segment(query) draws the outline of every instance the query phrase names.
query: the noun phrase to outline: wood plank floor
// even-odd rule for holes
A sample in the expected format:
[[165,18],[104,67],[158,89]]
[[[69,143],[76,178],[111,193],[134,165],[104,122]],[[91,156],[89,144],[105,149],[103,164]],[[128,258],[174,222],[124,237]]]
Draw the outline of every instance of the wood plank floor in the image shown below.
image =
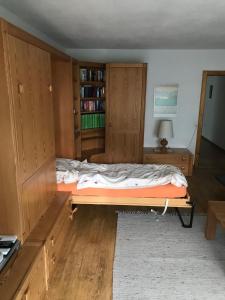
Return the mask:
[[[116,213],[117,207],[95,206],[80,206],[74,220],[71,224],[64,247],[64,251],[60,260],[56,267],[54,274],[50,283],[50,288],[45,298],[51,300],[108,300],[112,299],[112,276],[114,252],[116,237],[116,229],[117,217]],[[218,163],[212,167],[212,163],[206,168],[206,161],[204,158],[204,166],[197,169],[189,180],[189,189],[191,197],[197,201],[197,210],[200,212],[206,212],[207,208],[207,202],[210,200],[225,201],[225,187],[218,182],[215,178],[216,174],[220,173],[225,170],[219,167]],[[212,149],[207,153],[209,159],[213,158],[209,154],[214,155]],[[180,226],[179,219],[177,225]]]
[[214,145],[214,144],[203,138],[202,137],[201,144],[201,150],[200,154],[199,167],[195,169],[193,175],[188,180],[191,197],[197,201],[197,210],[203,212],[207,212],[207,205],[208,201],[225,201],[225,186],[218,182],[215,177],[217,175],[225,174],[225,151]]
[[45,298],[50,300],[71,300],[75,299],[84,300],[100,299],[104,300],[111,299],[112,281],[112,274],[114,251],[115,246],[116,228],[117,219],[114,207],[94,206],[80,206],[77,212],[69,230],[65,244],[63,254],[57,265],[50,283],[50,288]]

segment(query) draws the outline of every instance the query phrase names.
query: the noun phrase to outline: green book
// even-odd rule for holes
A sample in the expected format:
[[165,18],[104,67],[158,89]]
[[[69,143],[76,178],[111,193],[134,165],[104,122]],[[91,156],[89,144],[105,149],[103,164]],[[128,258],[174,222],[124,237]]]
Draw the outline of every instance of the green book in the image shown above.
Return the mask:
[[97,114],[94,115],[94,121],[95,119],[94,123],[94,127],[97,128],[98,128],[97,119]]
[[85,115],[85,129],[88,129],[88,115]]
[[86,128],[89,129],[90,127],[90,122],[89,115],[86,115]]

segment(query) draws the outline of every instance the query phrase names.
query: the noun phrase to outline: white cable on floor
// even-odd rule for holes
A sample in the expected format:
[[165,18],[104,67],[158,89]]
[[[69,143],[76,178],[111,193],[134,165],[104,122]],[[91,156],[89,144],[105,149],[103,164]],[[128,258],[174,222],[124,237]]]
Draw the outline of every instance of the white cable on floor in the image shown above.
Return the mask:
[[165,205],[164,209],[161,215],[163,215],[161,216],[165,215],[166,212],[168,207],[169,201],[169,199],[166,199],[165,204]]
[[165,206],[163,212],[160,214],[156,211],[153,209],[151,209],[151,212],[155,215],[156,219],[157,222],[158,220],[158,218],[157,218],[159,215],[164,216],[168,208],[169,203],[169,199],[166,199],[165,202]]

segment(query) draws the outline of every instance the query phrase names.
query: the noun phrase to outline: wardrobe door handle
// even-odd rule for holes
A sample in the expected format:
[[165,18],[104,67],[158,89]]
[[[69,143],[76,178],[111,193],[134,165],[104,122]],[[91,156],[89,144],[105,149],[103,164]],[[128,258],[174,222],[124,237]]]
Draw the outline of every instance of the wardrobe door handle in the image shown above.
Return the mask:
[[49,91],[52,92],[53,90],[53,88],[51,84],[49,86]]
[[51,245],[54,246],[55,244],[55,240],[53,235],[50,240],[51,240]]
[[24,88],[23,84],[19,83],[18,86],[18,92],[19,94],[23,94],[24,92]]
[[110,127],[112,127],[112,122],[109,122],[108,127],[112,128]]

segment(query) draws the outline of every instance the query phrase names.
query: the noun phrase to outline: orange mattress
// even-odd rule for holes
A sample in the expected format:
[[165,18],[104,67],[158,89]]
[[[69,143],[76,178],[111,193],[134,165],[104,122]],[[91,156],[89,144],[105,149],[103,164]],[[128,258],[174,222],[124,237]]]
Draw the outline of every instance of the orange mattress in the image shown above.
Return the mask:
[[71,191],[73,195],[86,196],[100,196],[115,197],[119,197],[150,198],[180,198],[185,197],[187,193],[187,189],[184,187],[177,187],[171,184],[163,185],[155,187],[146,188],[130,189],[111,189],[93,188],[89,188],[78,190],[75,183],[67,184],[62,183],[57,185],[57,191]]

